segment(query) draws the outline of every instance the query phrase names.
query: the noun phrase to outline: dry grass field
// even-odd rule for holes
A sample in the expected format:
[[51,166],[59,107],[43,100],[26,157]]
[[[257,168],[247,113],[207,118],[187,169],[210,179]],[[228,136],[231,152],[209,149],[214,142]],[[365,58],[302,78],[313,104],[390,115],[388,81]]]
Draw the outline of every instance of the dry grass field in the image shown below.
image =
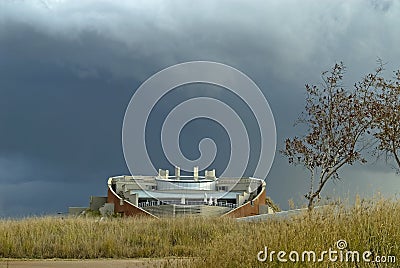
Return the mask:
[[[0,258],[6,259],[11,258],[46,259],[50,258],[71,259],[95,259],[110,258],[114,259],[145,258],[159,259],[164,258],[173,260],[181,257],[190,258],[189,262],[184,262],[180,266],[188,267],[400,267],[400,201],[383,199],[362,201],[358,207],[328,206],[310,214],[306,213],[288,218],[273,219],[261,222],[241,222],[228,218],[211,218],[189,217],[159,220],[143,218],[113,218],[102,221],[92,218],[30,218],[19,220],[0,220]],[[361,254],[366,251],[371,251],[371,258],[378,256],[394,256],[398,258],[397,263],[357,262],[336,261],[331,263],[326,254],[323,262],[303,261],[281,263],[274,254],[273,261],[267,260],[263,262],[257,261],[257,254],[265,248],[269,250],[291,252],[315,251],[318,259],[322,251],[337,250],[337,240],[345,240],[347,244],[346,250],[357,251]],[[165,261],[162,266],[169,267],[178,266],[176,261]]]

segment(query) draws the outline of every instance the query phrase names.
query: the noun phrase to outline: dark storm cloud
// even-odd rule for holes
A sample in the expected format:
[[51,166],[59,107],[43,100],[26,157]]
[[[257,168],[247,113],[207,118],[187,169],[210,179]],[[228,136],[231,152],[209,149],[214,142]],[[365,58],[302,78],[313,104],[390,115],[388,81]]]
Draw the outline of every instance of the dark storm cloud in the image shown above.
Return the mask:
[[[396,27],[400,20],[399,1],[331,1],[324,3],[317,1],[254,1],[250,3],[243,1],[207,1],[190,5],[185,1],[44,1],[1,1],[0,7],[0,182],[4,185],[0,189],[0,208],[6,209],[3,215],[11,215],[22,206],[40,213],[40,207],[51,199],[52,209],[41,208],[45,212],[54,211],[55,206],[64,207],[93,193],[100,194],[104,190],[106,177],[127,172],[121,148],[121,128],[125,109],[136,88],[147,78],[163,68],[181,62],[193,60],[210,60],[229,64],[250,76],[263,91],[269,102],[276,120],[279,148],[284,138],[298,133],[293,127],[293,123],[303,106],[303,89],[305,83],[318,83],[321,71],[326,70],[336,61],[343,60],[348,67],[347,80],[348,86],[374,68],[377,56],[389,62],[387,69],[399,68],[400,58],[398,47],[400,40]],[[305,180],[297,179],[302,171],[297,168],[288,168],[284,159],[278,154],[268,179],[270,195],[285,207],[286,200],[305,191]],[[37,200],[19,205],[8,193],[17,189],[31,192],[25,200]],[[343,172],[355,179],[368,176],[358,168]],[[373,176],[395,176],[383,168],[381,173]],[[65,194],[65,190],[72,191],[71,195]],[[33,186],[40,183],[40,190]],[[86,187],[76,187],[80,183]]]
[[[99,144],[106,138],[110,141],[119,138],[120,122],[113,121],[113,113],[123,113],[124,109],[118,105],[113,107],[116,102],[129,98],[130,92],[122,89],[109,79],[113,77],[106,68],[95,68],[100,77],[88,77],[82,78],[82,72],[72,64],[67,64],[70,45],[50,39],[44,39],[42,35],[19,29],[19,34],[28,38],[31,46],[26,46],[26,41],[6,44],[7,49],[5,59],[2,65],[1,82],[2,87],[1,112],[3,130],[0,134],[2,142],[2,154],[20,153],[20,157],[33,158],[37,161],[42,161],[48,165],[67,167],[72,171],[77,163],[82,168],[90,168],[94,169],[93,164],[98,165],[108,158],[106,152]],[[60,63],[51,54],[67,54],[66,58],[61,58]],[[78,54],[87,52],[77,47]],[[92,159],[90,154],[97,155],[97,159]],[[11,36],[7,41],[13,41]]]

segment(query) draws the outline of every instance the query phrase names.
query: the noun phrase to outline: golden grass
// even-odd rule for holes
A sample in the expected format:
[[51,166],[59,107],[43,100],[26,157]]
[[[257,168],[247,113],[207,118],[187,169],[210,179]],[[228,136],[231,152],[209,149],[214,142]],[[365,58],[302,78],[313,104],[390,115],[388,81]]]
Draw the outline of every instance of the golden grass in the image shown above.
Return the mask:
[[400,260],[400,201],[380,199],[372,201],[363,202],[360,206],[346,209],[340,206],[330,207],[315,211],[311,215],[305,214],[285,219],[274,219],[262,222],[238,222],[234,219],[226,218],[212,218],[186,217],[173,219],[121,218],[108,219],[101,222],[92,218],[31,218],[20,220],[0,220],[0,258],[71,258],[75,259],[88,258],[154,258],[177,257],[194,257],[190,263],[190,267],[283,267],[278,261],[260,263],[255,256],[267,246],[271,250],[297,251],[312,250],[318,253],[330,248],[336,249],[335,242],[340,239],[346,240],[350,250],[369,251],[376,255],[395,256],[399,259],[397,264],[386,265],[360,262],[359,264],[340,262],[334,263],[326,261],[322,263],[300,262],[287,264],[286,267],[330,267],[398,267]]

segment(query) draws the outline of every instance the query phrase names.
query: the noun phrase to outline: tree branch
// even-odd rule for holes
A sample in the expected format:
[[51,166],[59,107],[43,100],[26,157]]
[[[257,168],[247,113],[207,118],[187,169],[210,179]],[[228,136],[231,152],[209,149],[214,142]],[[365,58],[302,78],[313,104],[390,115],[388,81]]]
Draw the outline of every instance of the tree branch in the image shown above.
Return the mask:
[[398,155],[397,152],[395,145],[395,143],[396,142],[392,141],[392,148],[394,157],[400,169],[400,160]]

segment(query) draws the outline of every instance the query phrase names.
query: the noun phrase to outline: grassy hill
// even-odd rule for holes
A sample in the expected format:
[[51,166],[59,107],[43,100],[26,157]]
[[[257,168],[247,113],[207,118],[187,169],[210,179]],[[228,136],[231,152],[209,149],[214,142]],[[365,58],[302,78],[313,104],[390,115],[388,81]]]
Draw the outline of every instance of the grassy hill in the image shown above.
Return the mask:
[[[66,258],[70,259],[97,258],[146,258],[187,257],[194,258],[184,267],[342,267],[398,267],[400,262],[400,201],[394,200],[379,199],[363,201],[356,206],[349,208],[342,206],[329,206],[320,210],[283,219],[273,219],[262,222],[239,222],[230,218],[208,218],[190,217],[161,219],[159,220],[143,218],[113,218],[102,221],[95,218],[29,218],[21,220],[0,220],[0,258]],[[340,262],[340,253],[335,242],[339,240],[345,240],[348,246],[341,252],[346,255],[346,250],[357,251],[361,254],[366,251],[371,251],[370,259],[380,256],[396,256],[398,263],[385,264],[373,262]],[[338,251],[338,260],[332,263],[325,254],[323,262],[303,261],[294,262],[289,260],[284,264],[277,259],[277,251],[286,251],[286,260],[291,251],[301,252],[314,250],[317,259],[330,248]],[[268,247],[268,254],[272,251],[276,251],[272,261],[268,259],[262,263],[257,258],[257,254]]]

